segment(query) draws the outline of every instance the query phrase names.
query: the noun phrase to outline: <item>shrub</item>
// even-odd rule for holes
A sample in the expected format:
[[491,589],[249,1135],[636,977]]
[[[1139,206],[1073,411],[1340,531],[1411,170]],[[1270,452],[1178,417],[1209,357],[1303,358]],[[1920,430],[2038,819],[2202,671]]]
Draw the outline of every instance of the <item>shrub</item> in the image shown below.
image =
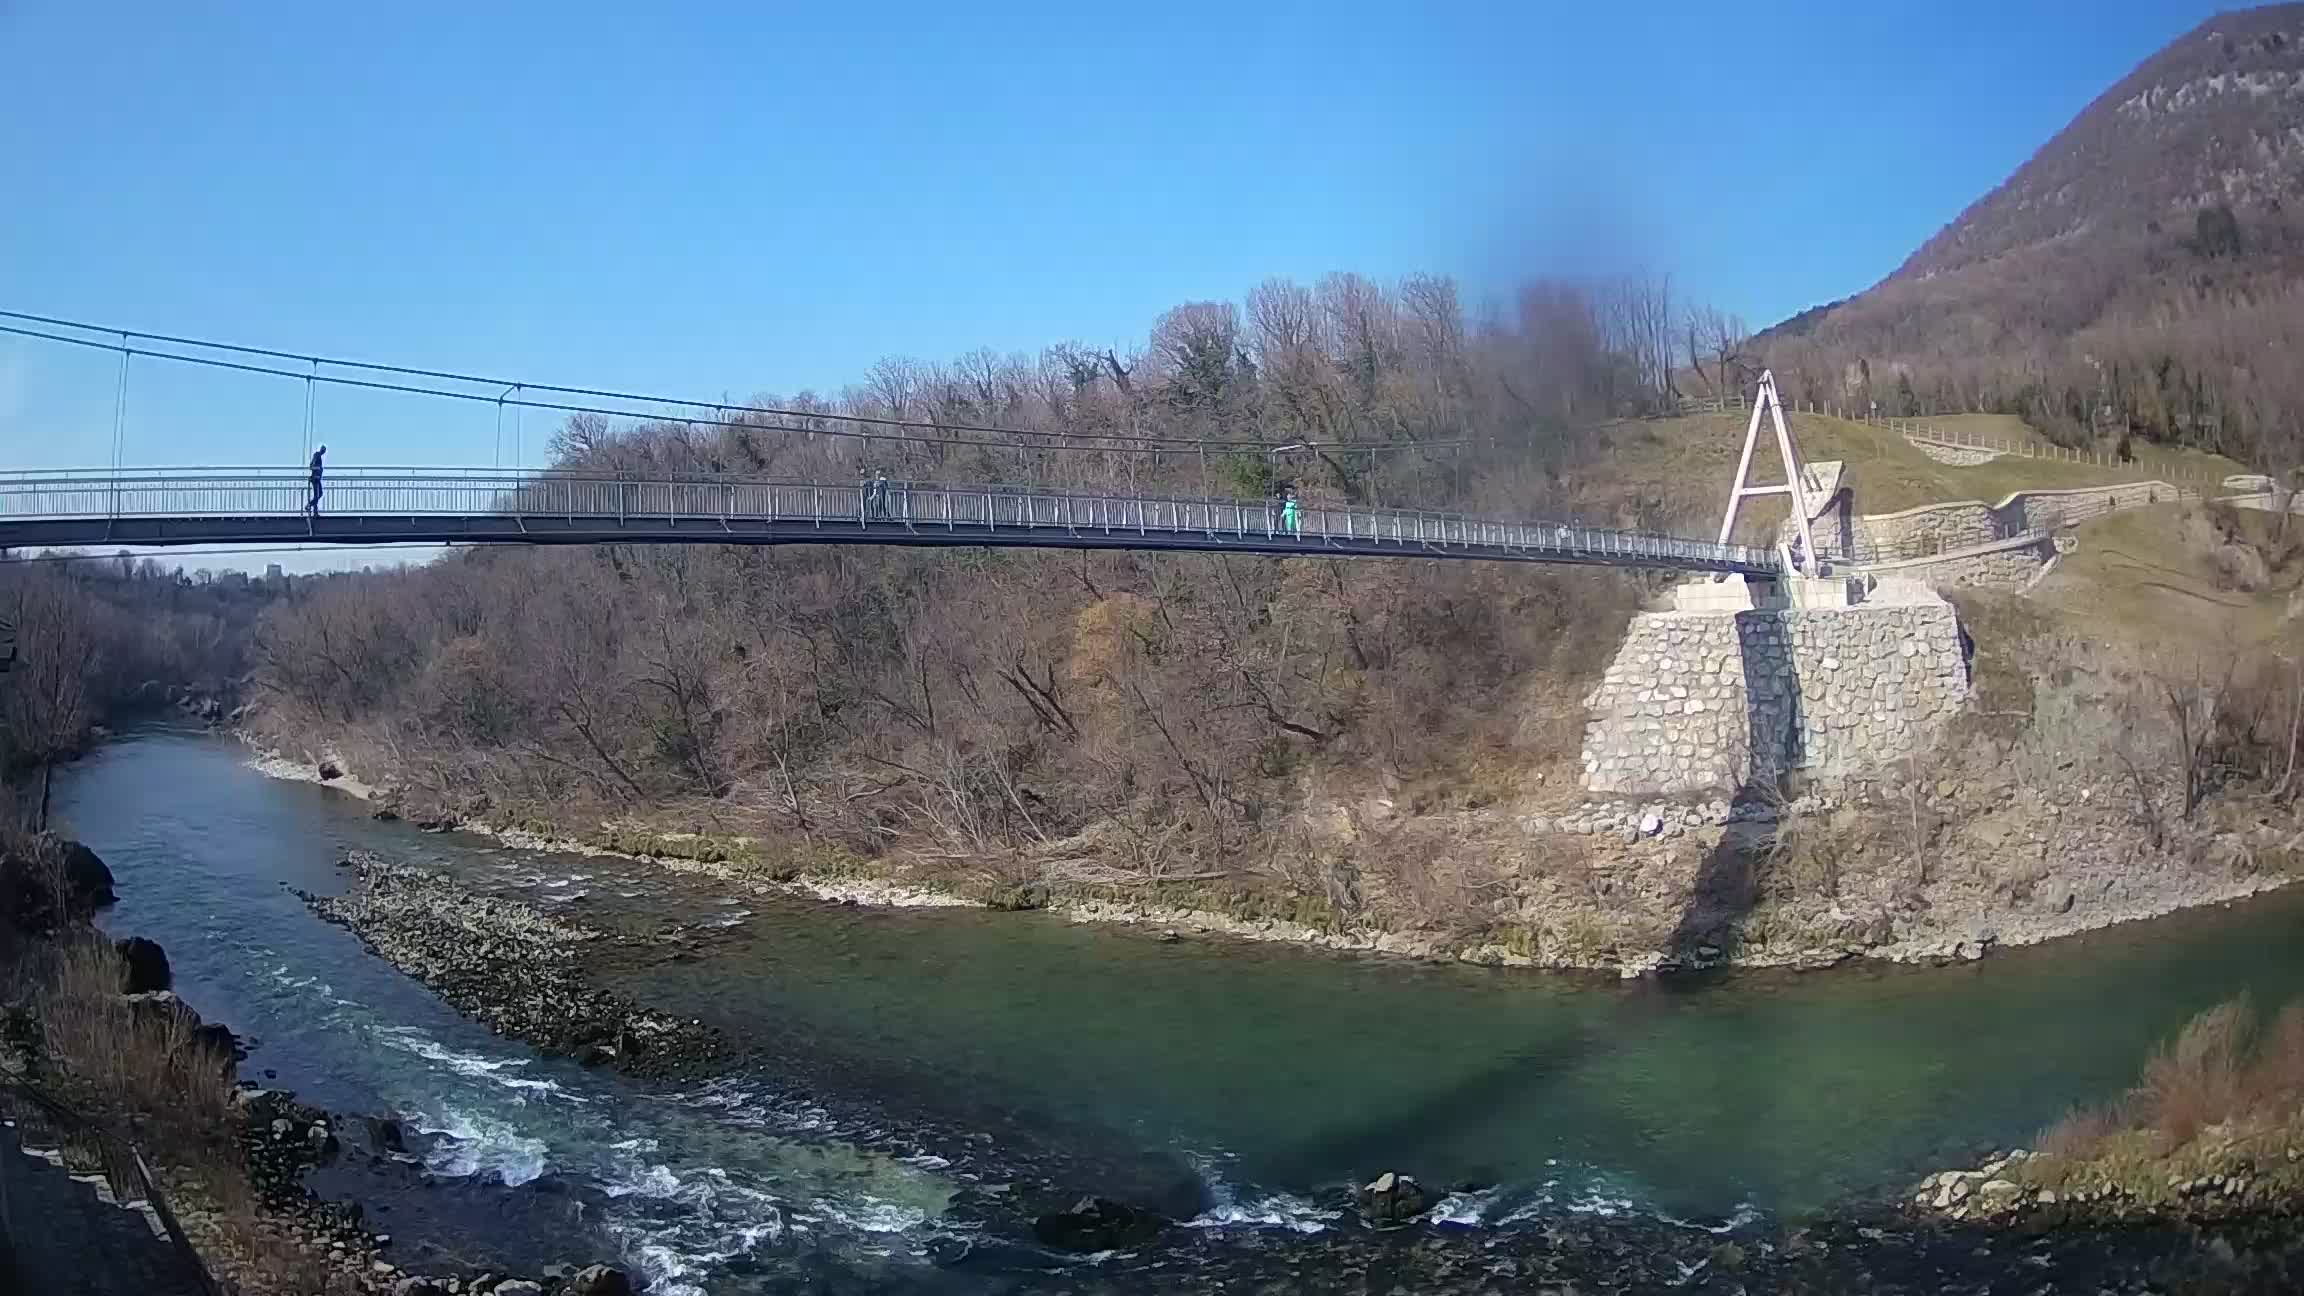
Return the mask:
[[2203,1127],[2221,1122],[2239,1110],[2247,1090],[2246,1075],[2253,1022],[2251,1007],[2244,995],[2194,1017],[2173,1041],[2158,1048],[2148,1061],[2134,1099],[2171,1149],[2190,1142]]
[[2185,1147],[2209,1127],[2234,1123],[2276,1124],[2294,1117],[2304,1100],[2304,999],[2290,1004],[2263,1030],[2245,994],[2198,1014],[2171,1040],[2156,1048],[2146,1063],[2139,1084],[2127,1094],[2103,1106],[2077,1108],[2040,1135],[2040,1151],[2077,1160],[2092,1156],[2112,1135],[2131,1130],[2153,1132],[2164,1154]]

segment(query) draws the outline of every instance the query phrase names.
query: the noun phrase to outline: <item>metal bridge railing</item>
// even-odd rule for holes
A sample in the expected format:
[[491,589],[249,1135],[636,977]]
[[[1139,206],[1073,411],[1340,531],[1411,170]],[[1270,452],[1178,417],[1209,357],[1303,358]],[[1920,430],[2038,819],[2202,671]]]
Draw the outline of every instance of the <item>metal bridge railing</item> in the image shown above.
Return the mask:
[[[1449,551],[1473,550],[1641,565],[1724,568],[1765,573],[1779,565],[1771,549],[1554,522],[1508,521],[1426,510],[1300,505],[1293,529],[1277,502],[1059,492],[1012,486],[890,482],[882,499],[866,484],[829,484],[715,476],[628,477],[586,472],[362,468],[332,470],[325,475],[322,515],[394,518],[498,516],[626,526],[654,522],[766,522],[831,526],[901,525],[916,531],[1003,531],[1049,529],[1170,537],[1183,533],[1317,548],[1337,543]],[[142,518],[198,519],[301,515],[308,496],[308,476],[290,469],[188,468],[114,473],[107,471],[0,472],[0,522]]]

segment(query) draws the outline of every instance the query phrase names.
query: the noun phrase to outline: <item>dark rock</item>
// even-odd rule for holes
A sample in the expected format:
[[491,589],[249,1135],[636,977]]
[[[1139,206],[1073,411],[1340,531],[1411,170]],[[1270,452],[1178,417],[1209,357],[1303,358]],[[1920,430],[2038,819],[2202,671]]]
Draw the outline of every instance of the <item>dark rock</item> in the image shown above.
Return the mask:
[[120,957],[122,968],[121,989],[123,993],[135,994],[156,991],[166,991],[172,989],[172,972],[165,952],[159,944],[144,937],[130,937],[116,942],[115,947]]
[[1034,1236],[1044,1245],[1056,1249],[1087,1252],[1129,1248],[1143,1244],[1157,1235],[1165,1222],[1160,1216],[1103,1198],[1084,1197],[1069,1210],[1041,1216],[1034,1223]]
[[339,765],[332,760],[323,760],[318,763],[317,774],[320,781],[331,781],[343,777],[343,771]]
[[92,850],[79,842],[43,833],[42,840],[60,854],[68,900],[91,909],[115,903],[114,879],[108,868]]
[[593,1067],[614,1061],[619,1056],[613,1047],[593,1042],[580,1048],[575,1053],[575,1061],[586,1067]]
[[188,1029],[201,1025],[200,1015],[172,991],[153,991],[124,995],[123,1000],[133,1014],[165,1020],[178,1020]]
[[392,1296],[446,1296],[446,1289],[431,1279],[416,1277],[407,1277],[399,1280],[391,1289]]
[[367,1117],[365,1123],[371,1144],[377,1151],[387,1153],[403,1153],[407,1151],[403,1129],[396,1120],[384,1117]]
[[621,1270],[602,1264],[596,1264],[576,1272],[564,1289],[564,1296],[632,1296],[633,1289],[629,1277]]
[[0,922],[28,931],[43,931],[90,916],[97,908],[115,902],[112,874],[95,853],[79,843],[49,834],[40,834],[27,839],[19,850],[0,851]]
[[391,808],[378,808],[372,814],[372,818],[377,821],[386,822],[396,822],[402,817]]
[[1430,1200],[1421,1185],[1411,1177],[1388,1171],[1361,1188],[1358,1197],[1363,1218],[1376,1227],[1394,1227],[1408,1223],[1428,1207]]
[[206,1051],[215,1056],[220,1063],[226,1060],[236,1062],[246,1057],[246,1049],[238,1037],[227,1027],[221,1023],[204,1023],[193,1028],[192,1037],[195,1047]]

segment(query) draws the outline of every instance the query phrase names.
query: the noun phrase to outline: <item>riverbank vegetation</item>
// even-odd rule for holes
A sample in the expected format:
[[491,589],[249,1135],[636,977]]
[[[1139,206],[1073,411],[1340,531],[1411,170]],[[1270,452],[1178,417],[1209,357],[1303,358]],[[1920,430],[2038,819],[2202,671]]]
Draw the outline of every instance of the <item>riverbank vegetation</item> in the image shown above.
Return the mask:
[[2291,1217],[2304,1203],[2304,1000],[2291,1003],[2267,1019],[2245,995],[2203,1011],[2149,1055],[2134,1086],[2106,1102],[2078,1107],[2040,1135],[2034,1151],[2010,1154],[1976,1171],[1941,1173],[1923,1184],[1918,1204],[1960,1217],[1997,1218],[2052,1212],[2062,1218],[2158,1216],[2191,1219],[2264,1216]]
[[0,679],[0,766],[16,771],[85,751],[97,728],[187,700],[219,716],[244,675],[254,624],[278,588],[240,573],[191,573],[124,556],[102,560],[12,558],[0,563],[0,621],[12,626],[16,656]]
[[[1984,718],[2004,731],[1989,757],[1957,748],[1913,757],[1830,804],[1788,792],[1783,834],[1731,833],[1708,812],[1669,835],[1563,834],[1579,805],[1584,702],[1632,614],[1664,579],[1615,571],[1147,554],[606,546],[462,552],[421,568],[305,581],[256,628],[251,732],[264,744],[349,768],[410,819],[518,828],[616,850],[714,860],[762,880],[885,881],[1011,907],[1062,906],[1391,943],[1407,951],[1581,965],[1730,956],[1787,960],[1886,945],[1945,950],[2164,911],[2262,886],[2273,852],[2237,858],[2201,809],[2212,793],[2262,785],[2269,753],[2294,750],[2292,696],[2258,680],[2263,662],[2193,638],[2189,666],[2058,608],[2018,643],[1983,635],[1977,659],[2007,666]],[[890,360],[840,397],[775,399],[821,416],[735,415],[727,427],[572,419],[554,443],[561,468],[626,474],[733,473],[824,481],[1030,478],[1076,489],[1257,495],[1285,476],[1315,501],[1400,502],[1651,527],[1694,527],[1715,509],[1735,431],[1717,420],[1607,421],[1667,407],[1691,367],[1723,373],[1718,347],[1659,361],[1645,319],[1662,284],[1533,285],[1512,317],[1474,323],[1442,280],[1384,286],[1347,276],[1169,312],[1138,355],[1056,346],[1037,358],[972,355],[945,367]],[[1940,466],[1878,430],[1802,417],[1803,431],[1902,488],[1997,495],[2015,468]],[[1050,453],[1030,435],[1001,442],[981,425],[1042,433],[1301,438],[1322,448],[1288,455]],[[2250,618],[2296,583],[2292,554],[2229,519],[2230,532],[2184,542],[2241,561]],[[907,444],[858,441],[858,418],[923,418],[954,433]],[[2077,864],[2033,855],[2026,812],[2060,817]],[[2097,726],[2088,698],[2123,707],[2121,729]],[[2041,463],[2048,486],[2105,471]],[[2166,578],[2129,601],[2193,596]],[[1791,850],[1803,813],[1830,817]]]
[[237,1057],[232,1033],[202,1019],[169,991],[165,956],[147,941],[116,946],[88,923],[95,908],[111,901],[109,874],[86,848],[5,823],[0,835],[0,1094],[0,1109],[57,1142],[75,1173],[103,1172],[119,1185],[139,1173],[128,1163],[141,1155],[208,1270],[250,1296],[361,1289],[331,1267],[325,1251],[291,1244],[289,1235],[312,1209],[293,1174],[252,1155],[269,1128],[250,1134],[293,1105],[253,1106],[235,1085]]

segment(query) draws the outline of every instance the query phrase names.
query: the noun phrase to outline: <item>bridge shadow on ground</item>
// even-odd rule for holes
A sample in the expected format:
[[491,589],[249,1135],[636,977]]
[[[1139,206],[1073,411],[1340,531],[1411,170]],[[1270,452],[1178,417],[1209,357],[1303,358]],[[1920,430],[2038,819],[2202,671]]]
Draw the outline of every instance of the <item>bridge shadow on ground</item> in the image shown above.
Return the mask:
[[1745,686],[1745,758],[1741,784],[1731,799],[1732,819],[1700,867],[1665,949],[1682,962],[1709,962],[1738,954],[1770,867],[1786,846],[1780,814],[1787,772],[1799,769],[1806,761],[1800,681],[1784,618],[1773,611],[1737,613],[1735,623]]

